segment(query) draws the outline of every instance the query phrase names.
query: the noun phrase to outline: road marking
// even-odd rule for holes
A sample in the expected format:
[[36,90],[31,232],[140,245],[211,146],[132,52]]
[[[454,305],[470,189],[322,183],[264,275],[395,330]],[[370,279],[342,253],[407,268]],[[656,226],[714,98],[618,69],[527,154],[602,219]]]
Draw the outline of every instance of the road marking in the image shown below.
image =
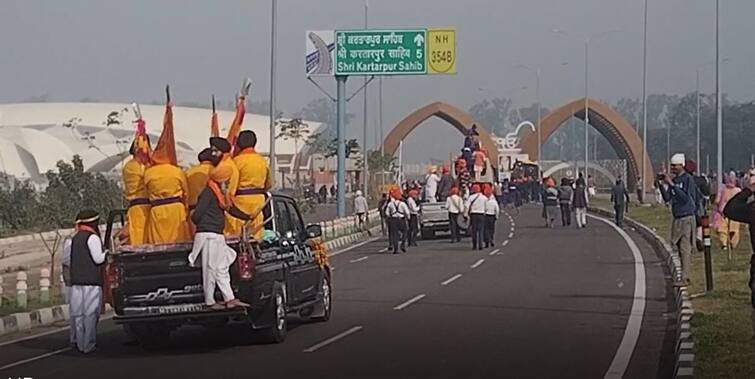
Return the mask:
[[646,284],[646,280],[644,262],[640,251],[636,244],[627,233],[612,222],[604,218],[587,215],[590,217],[602,221],[614,229],[625,241],[632,252],[635,263],[635,283],[632,307],[629,316],[623,337],[610,366],[604,377],[605,378],[623,378],[637,343],[641,328],[643,316],[645,308]]
[[504,242],[503,240],[502,246],[504,246],[504,247],[508,245],[509,241],[510,240],[505,240]]
[[355,326],[351,328],[324,341],[303,350],[304,353],[309,353],[314,352],[321,348],[326,346],[346,337],[363,329],[363,326]]
[[425,294],[420,294],[409,300],[401,304],[394,307],[394,310],[401,310],[420,300],[426,296]]
[[512,226],[510,229],[511,232],[514,232],[515,230],[516,229]]
[[511,224],[512,228],[516,226],[517,225],[511,220],[509,221],[512,221]]
[[372,237],[372,238],[346,248],[332,253],[327,255],[330,257],[333,257],[349,251],[362,246],[368,243],[373,242],[379,239],[381,237]]
[[494,250],[490,252],[489,255],[491,256],[496,255],[500,255],[499,250]]
[[390,249],[387,247],[384,248],[379,250],[379,252],[383,253],[384,252],[388,251]]
[[350,263],[355,263],[363,261],[369,258],[369,256],[364,256],[364,257],[356,259],[350,261]]
[[512,231],[510,234],[509,232],[508,238],[513,238],[514,234]]
[[72,350],[72,347],[67,347],[61,349],[50,352],[37,356],[29,358],[8,364],[0,367],[0,371],[6,370],[15,367],[29,363],[46,358],[52,356],[56,355]]
[[441,285],[445,286],[460,278],[463,275],[461,274],[457,274],[455,275],[441,283]]
[[[472,269],[474,269],[480,266],[485,260],[484,259],[480,259],[472,265],[469,267]],[[500,250],[496,249],[492,251],[491,251],[490,255],[493,255],[499,251]]]

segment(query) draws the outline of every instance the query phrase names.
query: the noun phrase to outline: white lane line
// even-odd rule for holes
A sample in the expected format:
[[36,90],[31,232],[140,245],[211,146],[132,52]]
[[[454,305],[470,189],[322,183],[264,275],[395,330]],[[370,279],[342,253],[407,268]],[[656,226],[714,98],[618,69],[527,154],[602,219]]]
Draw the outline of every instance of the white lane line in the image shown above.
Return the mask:
[[508,238],[513,238],[514,234],[512,231],[510,234],[509,232]]
[[515,230],[516,229],[512,226],[510,229],[511,232],[514,232]]
[[327,255],[330,257],[336,256],[342,254],[358,247],[360,247],[368,243],[378,240],[381,237],[373,237],[369,239],[351,246],[341,250],[332,253]]
[[636,346],[641,329],[643,316],[645,308],[646,284],[646,280],[644,262],[640,251],[636,244],[626,232],[615,225],[609,220],[599,217],[588,215],[590,217],[602,221],[614,229],[625,241],[632,252],[635,263],[635,282],[633,300],[632,306],[626,328],[620,344],[604,378],[622,378],[626,371]]
[[394,310],[401,310],[420,300],[426,296],[425,294],[420,294],[405,302],[401,304],[394,307]]
[[350,263],[355,263],[363,261],[369,258],[369,256],[364,256],[364,257],[352,260],[350,260]]
[[37,356],[29,358],[8,364],[0,367],[0,371],[6,370],[15,367],[29,363],[46,358],[52,356],[57,355],[71,350],[73,349],[70,347],[60,349]]
[[381,253],[388,251],[390,249],[387,247],[384,248],[379,250],[380,254]]
[[463,275],[461,274],[457,274],[442,282],[441,285],[445,286],[460,278]]
[[505,240],[504,242],[503,240],[502,246],[504,246],[504,247],[508,245],[509,241],[510,240]]
[[489,255],[492,256],[500,254],[499,251],[500,250],[494,250],[490,252]]
[[351,328],[328,339],[324,341],[303,350],[304,353],[311,353],[317,351],[317,350],[335,342],[346,337],[363,329],[363,326],[355,326]]
[[[469,267],[472,269],[474,269],[480,266],[485,260],[484,259],[480,259],[472,265]],[[491,251],[490,255],[493,255],[499,251],[500,250],[496,249],[492,251]]]
[[516,225],[512,220],[511,224],[512,228],[516,226]]

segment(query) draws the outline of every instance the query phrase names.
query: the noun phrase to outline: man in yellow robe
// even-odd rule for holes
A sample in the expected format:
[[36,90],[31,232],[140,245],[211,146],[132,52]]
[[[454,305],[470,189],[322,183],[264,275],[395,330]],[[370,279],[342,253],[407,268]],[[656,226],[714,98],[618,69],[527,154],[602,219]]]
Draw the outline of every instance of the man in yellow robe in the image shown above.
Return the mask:
[[189,191],[186,176],[180,168],[169,163],[156,163],[145,171],[144,179],[151,205],[150,214],[150,220],[147,230],[147,238],[149,242],[157,244],[166,243],[186,242],[191,240],[187,223],[187,215],[186,198]]
[[210,172],[213,167],[213,156],[212,149],[207,148],[198,153],[198,158],[199,164],[190,168],[186,173],[188,188],[188,204],[190,212],[196,206],[199,195],[206,186],[209,179]]
[[218,165],[224,170],[230,169],[231,176],[228,182],[228,195],[230,199],[233,199],[238,188],[239,182],[239,171],[231,155],[232,146],[227,139],[220,137],[210,137],[210,144],[211,148],[221,153],[222,157],[220,162]]
[[140,245],[145,243],[145,231],[150,211],[150,204],[144,182],[144,175],[146,168],[144,164],[140,162],[136,155],[136,147],[133,143],[130,151],[132,158],[123,166],[122,175],[124,186],[124,197],[128,203],[127,217],[128,243],[132,245]]
[[[265,204],[265,193],[272,188],[274,180],[266,159],[255,151],[257,140],[256,134],[252,131],[241,131],[236,143],[238,152],[234,159],[239,171],[239,185],[235,194],[234,203],[239,209],[248,215],[253,215]],[[226,235],[239,235],[245,221],[231,217],[226,222]],[[264,215],[260,211],[252,220],[250,228],[255,231],[254,238],[261,238],[263,231],[262,224],[264,220]]]

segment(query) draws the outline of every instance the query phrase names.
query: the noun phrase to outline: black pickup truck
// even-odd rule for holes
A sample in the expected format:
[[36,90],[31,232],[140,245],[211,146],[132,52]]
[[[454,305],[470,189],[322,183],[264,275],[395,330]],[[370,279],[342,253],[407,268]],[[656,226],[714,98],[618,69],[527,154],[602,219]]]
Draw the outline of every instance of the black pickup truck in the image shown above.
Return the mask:
[[[171,332],[182,325],[195,324],[210,326],[220,326],[231,323],[245,323],[254,338],[275,343],[284,341],[287,329],[287,316],[294,314],[315,321],[328,321],[331,313],[331,276],[319,225],[304,225],[299,209],[293,198],[279,194],[269,194],[263,213],[267,238],[259,241],[246,235],[226,241],[238,254],[230,270],[232,287],[237,297],[252,306],[216,311],[208,309],[204,302],[201,268],[193,268],[188,265],[188,255],[192,248],[192,243],[132,246],[116,244],[126,211],[114,211],[109,215],[105,239],[105,247],[109,253],[105,273],[105,286],[106,300],[113,306],[115,313],[114,320],[146,348],[160,347],[167,341]],[[216,289],[216,299],[222,298]]]

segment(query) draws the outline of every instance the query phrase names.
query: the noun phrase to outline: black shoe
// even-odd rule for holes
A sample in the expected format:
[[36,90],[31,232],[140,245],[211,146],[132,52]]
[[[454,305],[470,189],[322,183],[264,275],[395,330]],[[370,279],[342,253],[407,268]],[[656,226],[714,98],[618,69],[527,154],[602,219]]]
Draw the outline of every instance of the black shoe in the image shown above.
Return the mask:
[[398,251],[393,251],[392,254],[399,254]]
[[402,252],[406,253],[407,251],[405,246],[403,246],[400,248]]

